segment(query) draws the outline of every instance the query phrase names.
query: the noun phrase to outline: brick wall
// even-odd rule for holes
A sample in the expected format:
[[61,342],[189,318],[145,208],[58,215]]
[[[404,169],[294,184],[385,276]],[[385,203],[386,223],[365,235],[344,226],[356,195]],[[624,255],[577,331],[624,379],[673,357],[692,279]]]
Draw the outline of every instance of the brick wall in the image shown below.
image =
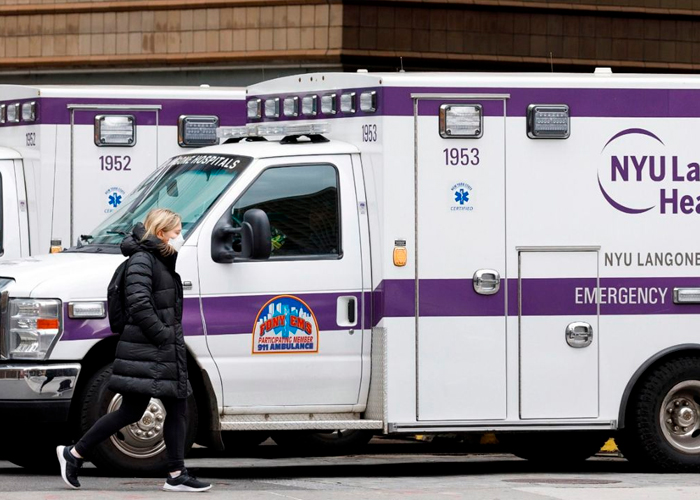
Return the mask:
[[49,68],[124,67],[261,62],[272,65],[281,61],[312,60],[373,68],[394,69],[402,56],[407,68],[476,69],[483,67],[506,69],[542,69],[550,64],[577,70],[602,65],[638,70],[697,71],[700,67],[700,0],[431,0],[270,0],[0,0],[0,70]]

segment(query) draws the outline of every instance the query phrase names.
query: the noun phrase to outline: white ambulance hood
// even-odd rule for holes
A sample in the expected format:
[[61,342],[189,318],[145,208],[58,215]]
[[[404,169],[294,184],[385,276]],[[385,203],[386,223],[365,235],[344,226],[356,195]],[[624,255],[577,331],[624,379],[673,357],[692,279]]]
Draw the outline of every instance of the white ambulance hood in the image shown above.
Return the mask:
[[9,288],[11,297],[58,298],[62,300],[89,299],[98,299],[105,300],[107,286],[116,268],[125,257],[120,254],[92,253],[59,253],[61,254],[45,255],[14,260],[0,261],[0,278],[12,278],[15,282]]

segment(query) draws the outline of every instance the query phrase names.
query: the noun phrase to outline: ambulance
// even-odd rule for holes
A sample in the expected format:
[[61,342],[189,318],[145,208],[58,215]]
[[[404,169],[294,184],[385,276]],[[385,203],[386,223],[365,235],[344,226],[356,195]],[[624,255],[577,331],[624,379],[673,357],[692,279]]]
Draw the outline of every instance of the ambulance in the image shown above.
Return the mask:
[[124,197],[167,158],[195,147],[217,144],[216,128],[221,125],[245,125],[244,88],[112,86],[39,86],[1,85],[0,90],[0,234],[0,260],[7,260],[55,251],[89,240],[89,231],[120,205]]
[[[3,443],[18,438],[7,454],[16,464],[36,460],[40,450],[23,444],[35,438],[46,444],[74,440],[101,415],[118,407],[121,397],[106,388],[116,341],[105,315],[105,289],[120,261],[119,242],[154,207],[166,207],[182,214],[185,241],[176,264],[185,288],[184,323],[193,396],[190,402],[189,441],[214,448],[253,442],[271,435],[280,443],[348,449],[376,434],[390,435],[493,432],[515,454],[532,460],[576,463],[596,453],[608,438],[614,436],[627,459],[656,471],[700,471],[700,247],[696,229],[700,214],[700,78],[688,75],[616,75],[603,68],[591,74],[369,73],[317,73],[271,80],[247,88],[245,126],[219,128],[223,144],[171,157],[90,233],[90,239],[57,255],[0,263],[0,414],[7,422]],[[103,443],[92,459],[99,467],[132,472],[162,468],[164,407],[155,398],[143,418]]]

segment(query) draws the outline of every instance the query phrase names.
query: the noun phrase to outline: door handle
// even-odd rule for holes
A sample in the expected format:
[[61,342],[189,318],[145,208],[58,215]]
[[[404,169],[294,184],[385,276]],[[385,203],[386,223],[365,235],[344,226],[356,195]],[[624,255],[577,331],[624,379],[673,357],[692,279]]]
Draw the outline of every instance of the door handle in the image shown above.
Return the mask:
[[567,327],[565,333],[566,342],[570,347],[577,348],[585,348],[592,344],[593,336],[593,328],[589,323],[583,322],[572,322]]
[[337,325],[343,327],[353,327],[357,325],[358,307],[357,297],[353,296],[342,296],[337,298]]
[[492,295],[497,293],[500,289],[500,275],[497,270],[487,269],[478,269],[473,276],[473,286],[476,293],[483,295]]

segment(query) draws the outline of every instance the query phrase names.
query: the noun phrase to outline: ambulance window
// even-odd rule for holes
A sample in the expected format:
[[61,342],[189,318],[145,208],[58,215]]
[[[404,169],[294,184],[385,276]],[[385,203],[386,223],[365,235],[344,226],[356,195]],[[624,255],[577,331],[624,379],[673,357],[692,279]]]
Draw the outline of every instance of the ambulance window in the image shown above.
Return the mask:
[[259,208],[266,212],[270,221],[273,247],[271,257],[324,256],[340,256],[340,240],[338,182],[338,173],[333,165],[277,166],[265,170],[236,203],[232,210],[233,224],[239,226],[246,211],[253,208]]

